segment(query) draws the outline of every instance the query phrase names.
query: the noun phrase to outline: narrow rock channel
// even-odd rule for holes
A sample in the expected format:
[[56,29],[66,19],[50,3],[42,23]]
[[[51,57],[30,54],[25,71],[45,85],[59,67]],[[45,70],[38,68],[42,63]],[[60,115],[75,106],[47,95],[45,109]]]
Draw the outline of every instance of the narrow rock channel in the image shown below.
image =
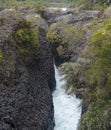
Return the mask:
[[64,77],[62,76],[60,76],[57,68],[55,66],[55,75],[57,84],[56,89],[53,94],[54,107],[55,115],[55,124],[56,122],[55,129],[53,130],[77,130],[77,126],[81,115],[81,107],[79,106],[81,101],[81,100],[76,98],[75,95],[67,95],[63,86],[64,86],[66,81],[64,80],[60,80]]

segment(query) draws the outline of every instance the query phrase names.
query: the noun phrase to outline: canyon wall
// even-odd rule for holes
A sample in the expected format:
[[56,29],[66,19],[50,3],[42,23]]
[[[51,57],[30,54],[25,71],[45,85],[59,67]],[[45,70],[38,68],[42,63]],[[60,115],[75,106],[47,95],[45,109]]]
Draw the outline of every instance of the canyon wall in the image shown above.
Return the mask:
[[54,112],[52,98],[52,92],[55,88],[55,82],[53,62],[53,57],[50,44],[46,41],[45,34],[47,30],[47,25],[41,17],[34,11],[25,11],[26,15],[22,10],[19,14],[14,10],[6,9],[0,12],[0,69],[0,130],[53,130],[54,124]]

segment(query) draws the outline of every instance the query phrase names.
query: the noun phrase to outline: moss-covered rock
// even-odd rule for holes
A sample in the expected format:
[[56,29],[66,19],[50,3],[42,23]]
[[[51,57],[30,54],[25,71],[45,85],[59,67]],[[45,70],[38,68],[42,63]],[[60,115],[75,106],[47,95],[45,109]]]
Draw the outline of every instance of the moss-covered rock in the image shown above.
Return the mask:
[[22,28],[18,30],[17,30],[16,34],[15,38],[16,36],[16,42],[21,45],[22,44],[23,44],[27,43],[32,45],[33,46],[37,47],[39,43],[38,40],[37,36],[38,38],[38,30],[34,28],[29,28],[31,27],[27,28]]
[[[69,61],[67,60],[74,59],[74,61],[77,57],[78,53],[82,52],[81,51],[82,46],[83,47],[85,42],[84,42],[86,38],[85,36],[86,32],[85,28],[82,28],[81,23],[71,24],[66,23],[66,19],[63,20],[58,22],[50,26],[50,27],[47,34],[47,40],[52,44],[54,45],[52,46],[55,46],[57,54],[59,58],[57,58],[57,59],[61,58],[59,59],[64,62],[65,61]],[[72,54],[74,53],[75,55]],[[75,58],[72,58],[73,57]]]
[[35,59],[39,59],[39,49],[38,49],[40,45],[39,46],[39,41],[38,37],[39,33],[37,25],[36,26],[34,25],[33,27],[33,23],[36,21],[32,19],[30,20],[23,20],[16,29],[14,33],[15,40],[18,46],[18,52],[21,58],[26,62],[30,62],[33,58]]

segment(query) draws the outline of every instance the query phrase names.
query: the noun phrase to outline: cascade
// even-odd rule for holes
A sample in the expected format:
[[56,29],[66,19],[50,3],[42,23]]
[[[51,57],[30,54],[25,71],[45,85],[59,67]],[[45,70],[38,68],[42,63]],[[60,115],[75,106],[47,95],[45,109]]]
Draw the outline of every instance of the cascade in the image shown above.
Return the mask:
[[81,115],[81,109],[80,105],[81,101],[80,99],[77,99],[75,95],[68,95],[65,90],[66,89],[62,86],[64,86],[66,81],[64,79],[63,81],[63,76],[60,75],[58,70],[55,66],[55,75],[57,86],[56,84],[56,89],[53,93],[54,110],[55,114],[55,124],[56,122],[55,129],[53,130],[77,130],[77,126]]

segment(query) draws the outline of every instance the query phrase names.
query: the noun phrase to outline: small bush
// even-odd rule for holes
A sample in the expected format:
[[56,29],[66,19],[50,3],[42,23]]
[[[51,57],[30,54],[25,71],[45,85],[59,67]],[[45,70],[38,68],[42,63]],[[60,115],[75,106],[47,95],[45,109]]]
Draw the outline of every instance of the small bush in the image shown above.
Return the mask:
[[37,52],[39,55],[38,47],[39,49],[39,41],[38,36],[39,34],[37,26],[31,26],[31,23],[30,23],[26,21],[22,21],[19,25],[19,27],[17,27],[17,29],[15,33],[15,39],[18,46],[18,52],[22,59],[26,62],[27,62],[34,58],[34,56],[36,60],[37,57]]
[[86,71],[88,67],[89,61],[86,60],[82,58],[80,58],[74,63],[69,62],[71,63],[64,63],[60,68],[62,74],[66,74],[65,75],[64,79],[65,78],[67,82],[66,81],[67,90],[71,89],[71,87],[73,92],[74,89],[85,88],[86,88],[87,84],[86,86],[85,70]]
[[18,30],[17,29],[16,36],[16,42],[21,45],[22,44],[27,44],[27,43],[32,45],[36,47],[37,47],[39,43],[38,40],[38,31],[37,33],[38,30],[34,28],[29,28],[31,27],[27,28],[22,28]]

